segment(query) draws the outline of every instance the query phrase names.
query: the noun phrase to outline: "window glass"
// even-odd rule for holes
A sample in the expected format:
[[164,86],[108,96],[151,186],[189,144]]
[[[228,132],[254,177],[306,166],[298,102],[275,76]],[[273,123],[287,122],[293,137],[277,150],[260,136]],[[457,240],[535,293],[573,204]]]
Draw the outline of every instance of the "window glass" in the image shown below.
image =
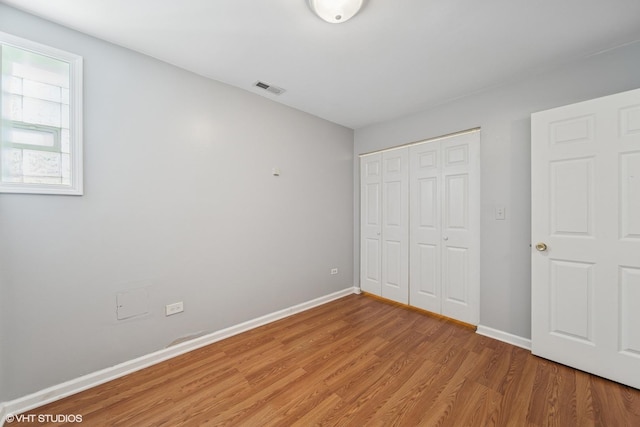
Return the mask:
[[0,157],[0,192],[68,194],[82,194],[82,176],[81,89],[82,62],[79,56],[5,34],[0,32],[1,110],[0,128],[1,132]]

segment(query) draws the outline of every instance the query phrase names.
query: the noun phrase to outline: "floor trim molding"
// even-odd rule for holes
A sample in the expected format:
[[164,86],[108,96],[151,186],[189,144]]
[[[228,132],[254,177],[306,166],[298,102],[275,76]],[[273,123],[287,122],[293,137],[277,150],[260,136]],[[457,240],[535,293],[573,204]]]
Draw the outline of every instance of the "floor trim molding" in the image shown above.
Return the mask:
[[118,378],[221,340],[310,309],[354,293],[359,293],[359,288],[351,287],[345,289],[250,320],[167,348],[127,361],[39,391],[17,399],[5,402],[0,402],[0,426],[9,414],[18,414],[44,405]]
[[5,404],[6,403],[2,402],[0,404],[0,426],[3,426],[5,423],[7,413],[5,408]]
[[475,333],[485,336],[517,346],[525,349],[531,351],[531,341],[532,340],[515,335],[502,331],[485,326],[479,324]]

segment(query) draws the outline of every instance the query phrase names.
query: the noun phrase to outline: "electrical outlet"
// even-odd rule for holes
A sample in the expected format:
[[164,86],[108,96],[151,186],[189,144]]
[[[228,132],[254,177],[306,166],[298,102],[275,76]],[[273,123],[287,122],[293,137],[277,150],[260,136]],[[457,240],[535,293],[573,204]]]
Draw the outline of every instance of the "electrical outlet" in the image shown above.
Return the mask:
[[330,273],[331,275],[335,275],[338,274],[338,268],[332,268]]
[[178,303],[169,304],[165,306],[165,310],[166,316],[168,316],[176,314],[184,311],[184,307],[183,302],[176,302]]

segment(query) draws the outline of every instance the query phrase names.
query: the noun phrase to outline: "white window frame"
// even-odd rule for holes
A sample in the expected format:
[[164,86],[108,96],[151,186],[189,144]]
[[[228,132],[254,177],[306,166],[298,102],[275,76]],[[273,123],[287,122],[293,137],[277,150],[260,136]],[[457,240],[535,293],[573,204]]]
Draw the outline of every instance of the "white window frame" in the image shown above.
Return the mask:
[[70,67],[69,96],[69,132],[71,157],[70,168],[71,181],[70,185],[56,184],[10,183],[0,181],[0,193],[47,194],[70,195],[83,195],[83,132],[82,128],[83,120],[82,116],[83,60],[81,56],[2,32],[0,32],[0,45],[8,45],[20,49],[30,51],[37,54],[50,57],[68,63]]

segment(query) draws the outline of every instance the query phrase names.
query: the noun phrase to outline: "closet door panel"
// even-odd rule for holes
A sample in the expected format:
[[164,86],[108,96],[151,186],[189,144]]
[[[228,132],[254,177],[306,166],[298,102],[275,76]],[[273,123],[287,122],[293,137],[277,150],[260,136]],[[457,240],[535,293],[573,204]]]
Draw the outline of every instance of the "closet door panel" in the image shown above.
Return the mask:
[[441,140],[442,178],[443,207],[442,212],[443,217],[441,234],[443,263],[442,286],[442,315],[472,324],[479,324],[479,288],[480,282],[479,249],[479,211],[480,201],[479,150],[480,136],[479,132],[472,132]]
[[437,313],[441,313],[441,240],[440,165],[439,142],[410,146],[410,287],[410,305]]
[[401,303],[408,304],[409,274],[408,270],[409,260],[408,238],[409,234],[408,224],[409,220],[408,205],[408,181],[409,175],[408,148],[404,148],[382,152],[382,204],[383,208],[382,215],[382,273],[381,296]]
[[360,286],[363,291],[381,296],[381,264],[382,250],[381,246],[382,216],[382,154],[373,154],[361,157],[361,251],[360,274]]

